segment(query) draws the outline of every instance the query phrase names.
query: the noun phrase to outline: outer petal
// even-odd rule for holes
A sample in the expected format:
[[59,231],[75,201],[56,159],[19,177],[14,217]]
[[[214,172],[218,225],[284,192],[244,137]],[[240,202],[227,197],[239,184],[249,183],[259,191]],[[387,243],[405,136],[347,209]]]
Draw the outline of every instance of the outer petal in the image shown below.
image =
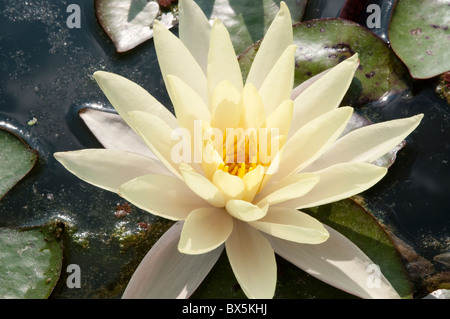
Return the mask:
[[419,125],[424,114],[420,114],[413,117],[383,122],[366,126],[353,131],[340,138],[317,160],[306,169],[311,170],[319,170],[338,163],[349,162],[372,162],[387,153],[395,147]]
[[327,226],[325,226],[330,235],[329,239],[323,243],[317,245],[301,244],[285,240],[270,236],[266,236],[276,253],[313,276],[331,285],[362,298],[400,298],[397,293],[382,274],[380,278],[380,288],[370,288],[369,282],[371,273],[367,271],[369,266],[374,264],[359,248],[344,236]]
[[256,221],[250,222],[250,225],[261,231],[273,236],[283,239],[299,243],[310,244],[318,244],[322,243],[328,239],[329,235],[321,222],[307,214],[293,209],[281,207],[271,207],[265,217]]
[[278,60],[287,47],[293,44],[293,37],[291,16],[288,8],[284,2],[280,2],[280,10],[268,30],[255,57],[247,78],[246,83],[251,83],[258,89],[259,89],[270,71]]
[[129,118],[128,113],[131,111],[140,111],[152,114],[158,117],[170,127],[175,128],[178,126],[174,115],[145,90],[137,84],[119,75],[103,71],[98,71],[93,74],[94,78],[114,108],[132,128],[134,127]]
[[358,54],[355,55],[339,64],[331,69],[305,89],[294,101],[294,113],[290,131],[290,137],[298,130],[307,123],[311,121],[319,116],[332,110],[339,106],[351,83],[358,64]]
[[181,0],[178,7],[179,11],[179,37],[203,70],[205,76],[207,72],[207,64],[211,27],[208,20],[199,6],[193,0]]
[[282,54],[272,69],[267,75],[259,90],[259,93],[263,101],[266,114],[270,114],[284,101],[290,99],[294,81],[295,59],[296,46],[290,44]]
[[179,242],[181,230],[183,226],[183,222],[178,222],[167,231],[157,242],[143,259],[133,275],[122,297],[125,299],[158,299],[181,298],[189,298],[205,278],[220,256],[223,250],[222,246],[208,253],[196,256],[187,255],[179,252],[177,247]]
[[130,181],[120,186],[119,190],[119,194],[138,207],[151,213],[171,220],[185,220],[191,211],[200,207],[207,207],[208,203],[194,194],[184,183],[183,181],[175,177],[159,175],[144,175]]
[[226,249],[229,260],[234,273],[241,287],[248,298],[272,298],[275,292],[276,280],[276,265],[275,256],[269,243],[259,231],[250,226],[246,223],[235,220],[235,224],[232,233],[226,242]]
[[357,194],[362,192],[376,184],[387,172],[386,168],[364,163],[341,163],[314,173],[320,175],[320,181],[312,190],[302,197],[281,203],[281,206],[294,208],[298,209],[322,205],[343,199]]
[[91,109],[86,109],[79,113],[81,118],[85,123],[89,129],[103,146],[108,149],[127,151],[140,154],[156,159],[156,157],[142,140],[125,121],[119,114]]
[[206,76],[202,69],[186,47],[177,37],[168,30],[156,19],[153,26],[154,34],[154,42],[158,60],[161,70],[163,78],[167,87],[167,75],[175,75],[186,83],[207,103],[207,87]]
[[120,185],[139,176],[149,174],[163,174],[172,175],[157,161],[139,154],[116,150],[106,149],[87,149],[83,150],[66,152],[58,152],[53,155],[66,169],[84,181],[101,188],[117,193],[119,189]]
[[184,225],[178,247],[181,253],[197,255],[205,253],[217,248],[219,246],[224,243],[231,233],[233,228],[233,218],[222,208],[206,207],[208,208],[199,208],[192,211],[187,218]]
[[219,19],[215,19],[212,29],[211,35],[210,46],[208,56],[207,78],[208,92],[208,101],[211,101],[214,92],[217,85],[224,80],[231,82],[234,87],[240,92],[242,91],[243,85],[241,70],[228,32],[226,28]]

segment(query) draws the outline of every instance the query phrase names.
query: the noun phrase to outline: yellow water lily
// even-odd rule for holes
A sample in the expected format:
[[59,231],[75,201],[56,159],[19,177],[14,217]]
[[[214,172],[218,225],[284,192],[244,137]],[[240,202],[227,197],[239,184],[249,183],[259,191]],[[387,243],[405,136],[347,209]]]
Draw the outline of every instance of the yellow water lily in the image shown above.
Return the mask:
[[118,75],[101,71],[94,73],[95,79],[119,115],[91,110],[82,114],[82,118],[106,148],[55,153],[55,157],[70,171],[86,182],[116,193],[135,205],[151,213],[177,222],[151,249],[134,274],[124,294],[123,298],[164,298],[189,297],[202,281],[225,249],[233,271],[242,289],[249,298],[270,298],[274,296],[276,284],[276,253],[321,280],[363,298],[396,298],[400,297],[382,274],[378,289],[367,286],[367,267],[374,263],[347,238],[300,210],[340,200],[359,193],[374,185],[386,174],[388,169],[371,164],[400,143],[420,122],[422,115],[367,126],[342,135],[354,109],[339,105],[351,82],[358,64],[358,55],[353,56],[293,91],[295,52],[290,13],[284,2],[262,41],[245,83],[227,29],[217,18],[211,25],[199,7],[191,0],[180,0],[179,39],[158,22],[154,23],[154,42],[162,75],[175,111],[175,116],[139,85]]

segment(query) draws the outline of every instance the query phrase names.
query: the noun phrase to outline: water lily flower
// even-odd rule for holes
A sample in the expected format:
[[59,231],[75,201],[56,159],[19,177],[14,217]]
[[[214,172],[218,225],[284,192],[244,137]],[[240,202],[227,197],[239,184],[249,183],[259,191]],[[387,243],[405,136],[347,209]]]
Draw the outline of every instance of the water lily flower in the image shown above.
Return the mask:
[[373,263],[356,245],[339,233],[300,210],[347,198],[370,188],[386,174],[387,169],[371,163],[391,150],[418,126],[422,115],[370,125],[341,136],[353,112],[352,107],[338,107],[358,67],[358,56],[354,55],[336,66],[293,91],[294,66],[296,48],[293,44],[291,16],[284,2],[262,41],[245,83],[227,29],[218,19],[211,25],[199,7],[191,0],[180,0],[179,39],[158,22],[154,24],[154,42],[163,78],[175,111],[175,116],[140,86],[118,75],[101,71],[94,73],[95,79],[119,115],[92,111],[81,114],[84,120],[106,148],[55,153],[55,157],[71,172],[86,182],[118,194],[138,207],[158,216],[177,221],[152,248],[137,269],[124,293],[123,298],[162,298],[189,297],[200,284],[225,249],[233,271],[242,289],[249,298],[272,298],[275,292],[277,271],[275,253],[321,280],[362,298],[399,298],[398,294],[382,274],[379,289],[367,286],[367,267]]

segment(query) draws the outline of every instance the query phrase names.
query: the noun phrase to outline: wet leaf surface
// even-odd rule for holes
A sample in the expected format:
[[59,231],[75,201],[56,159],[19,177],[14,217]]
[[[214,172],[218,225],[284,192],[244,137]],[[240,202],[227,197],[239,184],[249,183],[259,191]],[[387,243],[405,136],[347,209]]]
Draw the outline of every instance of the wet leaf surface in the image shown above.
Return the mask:
[[0,299],[40,299],[47,298],[53,290],[60,276],[63,256],[62,235],[64,229],[64,225],[59,223],[53,223],[37,227],[19,228],[0,228]]
[[13,134],[5,130],[0,128],[0,199],[15,185],[33,168],[37,160],[37,153],[29,148],[23,141]]
[[449,18],[450,14],[450,1],[426,0],[398,0],[396,4],[389,28],[389,38],[392,48],[407,66],[413,78],[424,79],[433,77],[450,70],[450,22]]

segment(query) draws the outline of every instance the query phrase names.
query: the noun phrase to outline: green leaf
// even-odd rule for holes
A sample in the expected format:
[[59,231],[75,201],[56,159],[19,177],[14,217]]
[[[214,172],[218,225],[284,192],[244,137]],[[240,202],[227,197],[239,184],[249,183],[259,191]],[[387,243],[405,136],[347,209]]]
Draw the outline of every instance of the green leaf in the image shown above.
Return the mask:
[[437,0],[398,0],[396,4],[389,28],[389,37],[392,48],[408,67],[409,71],[413,78],[424,79],[433,77],[450,70],[450,32],[449,28],[450,0],[441,1]]
[[[356,202],[350,199],[341,201],[307,210],[310,214],[347,237],[366,253],[373,262],[379,266],[382,272],[402,298],[412,298],[412,293],[407,273],[400,257],[390,238],[375,218]],[[276,292],[274,298],[326,299],[331,298],[356,298],[313,277],[281,258],[277,257],[278,275]],[[191,298],[246,298],[240,289],[229,264],[226,254],[223,254],[215,266]]]
[[33,151],[20,139],[11,133],[0,128],[0,199],[33,168],[37,160],[37,153]]
[[[320,19],[301,23],[294,26],[294,44],[298,46],[296,57],[295,86],[327,69],[332,67],[356,53],[359,53],[360,65],[354,79],[342,104],[358,105],[377,100],[386,94],[399,92],[406,89],[407,85],[402,78],[408,72],[388,47],[385,42],[368,30],[353,22],[339,19]],[[241,68],[245,77],[249,70],[260,43],[257,42],[240,56]]]
[[12,228],[0,228],[0,299],[38,299],[47,298],[51,293],[59,278],[61,271],[63,253],[61,237],[62,227],[60,223],[51,223],[51,224],[35,227],[18,229]]

